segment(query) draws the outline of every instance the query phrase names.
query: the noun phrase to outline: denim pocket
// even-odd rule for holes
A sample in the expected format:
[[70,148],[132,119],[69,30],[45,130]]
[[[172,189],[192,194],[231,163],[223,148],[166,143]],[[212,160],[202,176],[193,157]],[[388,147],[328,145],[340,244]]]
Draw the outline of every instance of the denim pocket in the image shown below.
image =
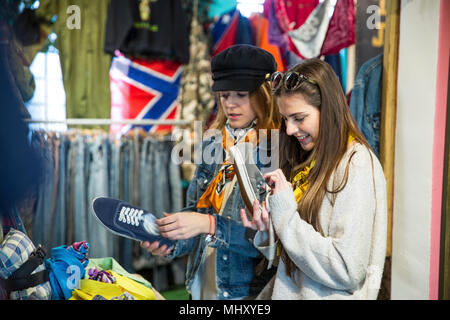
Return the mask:
[[235,286],[249,286],[253,277],[253,263],[252,258],[236,253],[229,251],[230,265],[228,272],[229,272],[230,285]]

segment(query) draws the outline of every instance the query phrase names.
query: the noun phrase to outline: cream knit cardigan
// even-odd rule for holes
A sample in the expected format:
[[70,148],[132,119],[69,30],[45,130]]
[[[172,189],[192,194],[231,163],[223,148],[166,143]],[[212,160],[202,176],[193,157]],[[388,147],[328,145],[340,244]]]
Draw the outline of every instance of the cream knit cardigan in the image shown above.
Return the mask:
[[[320,210],[320,221],[325,237],[315,230],[310,224],[301,219],[297,211],[297,205],[292,189],[287,189],[269,198],[270,212],[275,232],[289,256],[298,268],[296,272],[297,285],[286,274],[284,262],[279,258],[277,273],[259,295],[257,299],[376,299],[380,285],[384,266],[387,234],[387,214],[386,183],[381,165],[376,156],[363,145],[357,143],[348,149],[329,183],[329,190],[343,179],[346,166],[350,155],[356,151],[350,162],[348,181],[344,189],[335,196],[335,204],[331,204],[332,194],[326,194]],[[269,251],[267,232],[258,232],[254,240],[255,246],[265,254]],[[373,160],[373,170],[372,168],[371,155]]]

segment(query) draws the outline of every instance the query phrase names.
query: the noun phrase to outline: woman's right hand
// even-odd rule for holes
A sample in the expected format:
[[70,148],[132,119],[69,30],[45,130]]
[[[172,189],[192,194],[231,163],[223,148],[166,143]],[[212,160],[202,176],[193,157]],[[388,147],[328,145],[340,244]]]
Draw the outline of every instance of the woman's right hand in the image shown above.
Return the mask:
[[140,243],[140,246],[145,249],[150,253],[153,255],[161,256],[165,257],[166,256],[170,253],[170,248],[165,245],[165,244],[160,247],[159,248],[160,245],[158,241],[155,241],[151,243],[147,241],[145,241]]
[[258,200],[255,200],[253,204],[253,217],[251,221],[249,221],[246,214],[245,209],[241,209],[240,213],[242,222],[244,227],[252,228],[252,229],[260,231],[265,231],[269,229],[270,221],[270,217],[268,211],[267,211],[265,202],[263,202],[261,206]]

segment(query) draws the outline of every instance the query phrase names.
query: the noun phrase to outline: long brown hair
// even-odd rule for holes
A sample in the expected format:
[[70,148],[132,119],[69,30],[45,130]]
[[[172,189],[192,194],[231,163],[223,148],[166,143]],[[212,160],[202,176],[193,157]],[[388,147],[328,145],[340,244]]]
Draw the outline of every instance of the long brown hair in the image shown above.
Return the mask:
[[[330,178],[342,159],[347,149],[348,136],[352,134],[355,140],[370,149],[368,142],[358,128],[349,109],[344,93],[337,77],[330,65],[319,59],[309,59],[294,67],[290,71],[297,72],[316,82],[316,85],[305,81],[301,83],[297,89],[290,91],[282,86],[274,93],[275,101],[278,96],[288,96],[300,93],[309,104],[319,109],[320,113],[320,126],[318,138],[312,151],[304,151],[295,137],[287,135],[285,123],[281,123],[280,134],[280,167],[287,178],[291,181],[296,174],[315,159],[315,164],[308,176],[309,184],[298,204],[298,211],[302,219],[312,225],[316,231],[324,235],[321,225],[319,215],[322,203],[326,193],[330,193],[333,200],[335,195],[345,187],[348,179],[348,162],[343,180],[333,185],[333,190],[328,190],[328,183]],[[282,247],[281,257],[286,266],[286,273],[295,281],[295,274],[296,266]]]
[[[263,129],[279,129],[281,122],[281,117],[277,105],[276,107],[271,96],[271,91],[269,82],[265,81],[259,88],[249,93],[250,104],[252,109],[255,113],[257,119],[255,128],[256,130]],[[210,129],[218,129],[220,130],[224,128],[227,120],[226,116],[221,105],[220,100],[217,93],[216,97],[218,105],[218,112],[215,121],[211,125]]]

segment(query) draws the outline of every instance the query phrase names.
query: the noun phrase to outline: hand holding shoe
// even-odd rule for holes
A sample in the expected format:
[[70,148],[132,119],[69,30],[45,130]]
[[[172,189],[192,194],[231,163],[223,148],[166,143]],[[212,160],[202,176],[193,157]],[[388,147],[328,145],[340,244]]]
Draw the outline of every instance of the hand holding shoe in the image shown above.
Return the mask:
[[141,247],[145,249],[150,253],[153,255],[163,256],[164,257],[168,255],[170,253],[171,249],[172,248],[168,248],[165,244],[160,247],[159,248],[160,245],[158,241],[155,241],[151,243],[147,241],[141,242]]
[[241,209],[240,213],[242,222],[244,227],[252,228],[252,229],[260,231],[265,231],[269,229],[270,217],[266,207],[266,203],[264,201],[261,206],[258,200],[255,200],[253,204],[253,220],[249,221],[246,214],[245,209]]
[[[202,233],[209,233],[211,226],[211,219],[208,214],[203,214],[196,212],[179,212],[177,213],[171,213],[173,214],[164,213],[165,217],[160,219],[156,220],[160,234],[164,237],[174,240],[188,239],[196,236]],[[211,233],[214,234],[214,229]]]

